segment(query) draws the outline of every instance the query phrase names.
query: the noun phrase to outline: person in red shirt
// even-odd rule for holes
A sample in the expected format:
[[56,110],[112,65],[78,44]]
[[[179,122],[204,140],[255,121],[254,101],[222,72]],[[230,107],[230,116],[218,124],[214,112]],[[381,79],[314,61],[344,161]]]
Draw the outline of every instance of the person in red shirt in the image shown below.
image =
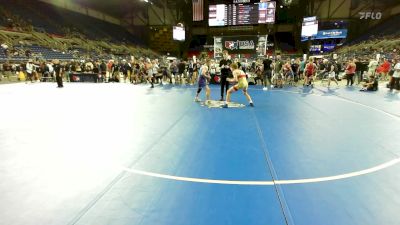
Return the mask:
[[379,73],[382,80],[386,80],[387,78],[387,76],[390,70],[391,65],[390,64],[387,59],[384,59],[384,61],[380,66],[377,71]]
[[354,82],[354,77],[356,70],[356,64],[355,64],[353,59],[350,59],[348,62],[348,63],[346,67],[345,74],[346,72],[347,85],[345,86],[349,86],[350,83],[350,86],[352,86]]

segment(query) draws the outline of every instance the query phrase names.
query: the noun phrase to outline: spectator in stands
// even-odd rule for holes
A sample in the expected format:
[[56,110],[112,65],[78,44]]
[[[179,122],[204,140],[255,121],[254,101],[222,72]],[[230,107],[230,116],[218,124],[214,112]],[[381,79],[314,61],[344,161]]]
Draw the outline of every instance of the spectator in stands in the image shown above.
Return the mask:
[[28,48],[26,51],[25,49],[25,56],[29,58],[31,57],[31,52]]
[[4,54],[7,59],[8,57],[8,45],[6,43],[2,43],[4,44],[1,44],[1,46],[3,49]]

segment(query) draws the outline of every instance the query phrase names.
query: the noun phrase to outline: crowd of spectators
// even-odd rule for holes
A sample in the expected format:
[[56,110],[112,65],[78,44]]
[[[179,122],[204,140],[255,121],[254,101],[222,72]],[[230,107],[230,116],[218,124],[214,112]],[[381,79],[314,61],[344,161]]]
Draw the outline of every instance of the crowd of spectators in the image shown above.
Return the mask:
[[[308,80],[324,82],[328,80],[328,87],[331,80],[336,81],[346,80],[346,86],[358,85],[362,90],[377,91],[379,82],[384,82],[388,88],[399,90],[400,63],[397,55],[391,59],[385,58],[376,59],[376,56],[364,57],[339,57],[312,58],[306,61],[302,58],[283,57],[278,55],[254,59],[242,59],[236,58],[230,59],[230,63],[237,63],[242,70],[246,73],[250,84],[256,84],[263,85],[265,91],[269,88],[282,88],[283,86],[309,85]],[[135,84],[150,83],[152,88],[156,84],[170,83],[175,84],[187,84],[192,85],[196,84],[198,77],[198,69],[205,64],[208,66],[211,79],[209,83],[220,83],[220,77],[221,73],[220,60],[216,59],[195,61],[191,58],[186,60],[172,59],[165,57],[156,58],[134,57],[111,59],[93,59],[62,61],[60,64],[64,72],[64,80],[69,81],[79,81],[80,75],[88,74],[95,75],[95,82],[123,82]],[[0,78],[10,79],[15,76],[22,80],[27,80],[31,82],[48,81],[55,77],[52,67],[52,61],[43,61],[29,60],[29,62],[11,63],[6,62],[0,65]],[[33,73],[27,73],[29,63],[33,65]],[[311,69],[311,76],[307,75]],[[31,78],[26,74],[33,74]]]

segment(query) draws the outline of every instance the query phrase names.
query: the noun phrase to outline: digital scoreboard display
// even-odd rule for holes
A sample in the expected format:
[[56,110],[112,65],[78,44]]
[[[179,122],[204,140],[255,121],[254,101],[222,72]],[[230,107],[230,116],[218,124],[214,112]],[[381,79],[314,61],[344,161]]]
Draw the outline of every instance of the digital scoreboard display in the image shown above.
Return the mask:
[[185,41],[185,28],[183,27],[177,26],[173,26],[173,40],[181,41]]
[[312,37],[316,36],[318,33],[318,21],[316,17],[315,16],[313,17],[305,17],[303,20],[302,26],[301,37],[306,37],[304,38]]
[[223,4],[209,5],[209,26],[228,26],[243,25],[266,24],[271,24],[275,23],[276,1],[270,1],[268,2],[264,2],[244,4]]

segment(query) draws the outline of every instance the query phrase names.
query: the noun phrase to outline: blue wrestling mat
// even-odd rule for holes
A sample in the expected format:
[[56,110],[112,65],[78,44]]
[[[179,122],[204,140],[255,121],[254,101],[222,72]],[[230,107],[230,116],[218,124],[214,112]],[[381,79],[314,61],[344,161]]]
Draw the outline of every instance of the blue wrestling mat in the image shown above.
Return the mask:
[[[388,94],[385,90],[375,93],[363,93],[351,88],[309,88],[297,87],[263,91],[258,87],[250,87],[249,92],[256,106],[251,108],[240,90],[232,95],[233,108],[220,108],[217,101],[212,101],[212,107],[193,101],[196,91],[194,87],[157,86],[153,89],[143,86],[103,84],[68,84],[61,90],[40,84],[19,90],[24,96],[34,93],[38,98],[51,94],[64,102],[53,104],[42,102],[36,107],[27,106],[34,115],[46,112],[60,115],[63,120],[56,126],[51,121],[31,122],[27,119],[15,126],[10,122],[10,117],[15,121],[21,113],[9,113],[0,120],[0,151],[3,155],[3,182],[8,183],[0,187],[3,193],[1,208],[9,207],[3,217],[7,224],[20,224],[28,217],[20,215],[22,210],[35,219],[24,224],[68,224],[195,225],[286,225],[398,225],[400,221],[400,143],[396,138],[400,130],[400,106],[397,94]],[[42,155],[49,154],[50,159],[41,170],[34,170],[38,165],[21,155],[28,147],[12,139],[29,129],[52,137],[50,142],[36,142],[25,136],[31,152],[38,148]],[[219,99],[219,86],[211,86],[212,99]],[[14,95],[16,91],[0,90],[0,96]],[[30,200],[25,199],[34,195],[53,198]],[[12,188],[28,182],[28,188]],[[18,169],[20,177],[18,182],[13,177]],[[51,207],[39,209],[43,201]],[[14,162],[22,157],[24,166]],[[52,167],[55,171],[54,177],[48,174]],[[14,200],[23,205],[19,210]],[[4,106],[11,106],[11,102],[5,101]],[[46,92],[36,93],[39,87]],[[46,179],[38,175],[47,173]],[[100,100],[96,93],[102,93]],[[200,96],[204,101],[204,92]],[[22,194],[26,197],[15,197]]]

